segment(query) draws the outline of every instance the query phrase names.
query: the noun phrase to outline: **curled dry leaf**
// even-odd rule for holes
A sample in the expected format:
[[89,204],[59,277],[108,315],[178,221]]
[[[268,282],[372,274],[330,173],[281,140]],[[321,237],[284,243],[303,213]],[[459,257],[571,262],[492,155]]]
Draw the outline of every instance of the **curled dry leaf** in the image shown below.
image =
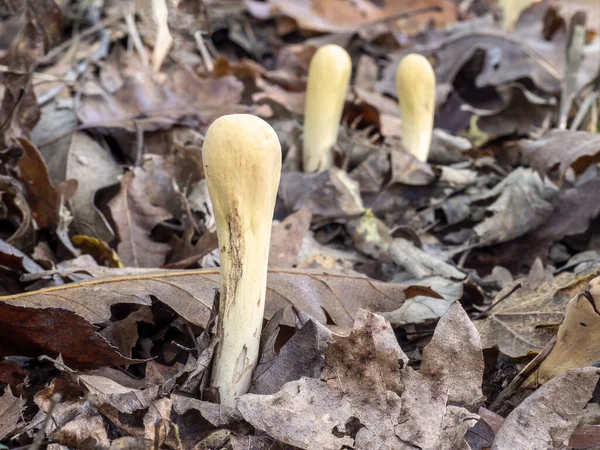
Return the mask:
[[[303,377],[318,378],[323,367],[323,355],[326,342],[332,340],[329,338],[325,341],[318,331],[319,323],[311,319],[297,330],[290,340],[284,345],[276,356],[273,349],[262,349],[261,359],[255,371],[249,393],[263,395],[276,394],[287,382],[297,380]],[[265,355],[270,356],[265,359]]]
[[424,296],[417,296],[406,300],[402,306],[396,310],[388,312],[377,312],[388,320],[389,320],[393,327],[397,327],[409,324],[417,324],[438,319],[444,315],[452,304],[460,299],[463,295],[463,281],[453,281],[440,276],[430,276],[417,280],[411,281],[411,284],[425,286],[429,287],[439,294],[439,298]]
[[554,97],[545,98],[528,91],[521,85],[512,83],[496,88],[503,104],[491,110],[485,110],[474,108],[467,108],[476,114],[475,122],[471,124],[469,135],[478,147],[490,141],[505,136],[536,136],[549,127],[555,110],[556,101]]
[[100,408],[105,405],[110,406],[125,414],[130,414],[134,411],[147,408],[153,400],[157,398],[159,386],[154,386],[143,390],[126,387],[108,378],[100,376],[80,374],[76,378],[83,384]]
[[[121,303],[131,303],[151,306],[151,297],[164,302],[189,322],[205,327],[210,316],[215,289],[219,287],[219,271],[210,269],[182,271],[157,270],[143,275],[120,275],[128,272],[117,269],[107,269],[104,274],[113,274],[114,278],[105,278],[77,283],[11,296],[0,297],[0,301],[11,305],[32,308],[60,307],[74,312],[92,323],[103,323],[111,317],[110,306]],[[397,308],[407,298],[417,295],[438,295],[427,287],[386,283],[370,279],[364,276],[351,276],[319,271],[292,269],[271,269],[268,274],[265,318],[269,318],[280,308],[292,305],[298,309],[307,313],[322,323],[332,322],[337,326],[348,327],[352,325],[356,312],[361,308],[367,307],[373,310],[388,311]],[[295,323],[289,312],[285,317],[285,324]]]

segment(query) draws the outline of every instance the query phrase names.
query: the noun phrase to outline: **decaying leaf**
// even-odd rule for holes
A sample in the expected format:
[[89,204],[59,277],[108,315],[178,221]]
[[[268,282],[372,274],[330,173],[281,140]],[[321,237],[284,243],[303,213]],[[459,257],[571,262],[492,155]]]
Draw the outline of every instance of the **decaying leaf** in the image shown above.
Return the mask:
[[[192,125],[199,122],[206,124],[210,119],[227,112],[234,112],[243,90],[243,84],[232,75],[216,79],[202,79],[184,67],[176,67],[166,71],[166,81],[160,82],[150,68],[144,66],[139,59],[124,51],[117,51],[114,62],[106,66],[104,70],[116,71],[122,78],[122,84],[114,93],[106,92],[104,85],[99,87],[99,92],[83,96],[81,105],[77,113],[79,120],[86,125],[104,127],[117,126],[136,132],[136,120],[145,119],[140,122],[146,130],[154,130],[167,127],[176,122],[186,122]],[[190,97],[189,92],[195,94]]]
[[[447,402],[468,402],[481,396],[479,381],[483,371],[483,361],[475,330],[461,307],[456,305],[441,321],[433,341],[427,348],[427,358],[438,358],[437,352],[445,352],[442,342],[450,332],[463,347],[465,359],[443,359],[439,366],[432,360],[426,370],[417,372],[406,366],[408,359],[399,347],[389,324],[381,317],[362,311],[357,317],[354,329],[348,337],[335,337],[328,347],[325,357],[325,367],[320,378],[305,378],[287,383],[278,393],[271,395],[246,394],[239,399],[238,408],[247,421],[283,442],[306,449],[317,448],[337,450],[346,446],[361,449],[410,448],[406,445],[429,449],[442,448],[441,440],[452,445],[463,443],[467,426],[458,426],[459,423],[473,425],[478,417],[457,406],[449,406]],[[464,379],[472,381],[465,384]]]
[[343,171],[339,169],[329,169],[331,170],[319,173],[311,173],[289,172],[282,174],[279,190],[277,209],[281,208],[290,211],[296,211],[302,209],[309,209],[313,215],[313,221],[319,221],[323,222],[357,216],[364,212],[364,208],[357,183],[353,180]]
[[272,229],[269,254],[269,266],[278,268],[291,267],[297,263],[298,255],[302,246],[303,239],[306,233],[308,233],[312,216],[311,212],[307,210],[300,210],[288,216],[283,222],[273,225]]
[[446,313],[451,304],[460,299],[463,295],[463,282],[450,280],[440,276],[430,276],[417,280],[412,280],[410,284],[425,286],[429,287],[439,294],[441,298],[437,298],[424,296],[417,296],[406,300],[402,306],[396,310],[388,312],[377,312],[387,319],[395,327],[410,324],[417,324],[438,319]]

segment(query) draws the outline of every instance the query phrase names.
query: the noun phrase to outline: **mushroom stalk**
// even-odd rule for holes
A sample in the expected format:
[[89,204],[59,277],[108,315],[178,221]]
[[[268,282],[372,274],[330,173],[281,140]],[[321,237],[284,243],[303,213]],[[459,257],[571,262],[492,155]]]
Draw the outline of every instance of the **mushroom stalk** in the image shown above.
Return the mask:
[[244,114],[233,114],[220,117],[210,127],[206,134],[202,150],[204,169],[215,218],[221,258],[220,285],[220,304],[217,334],[218,340],[212,374],[212,385],[219,389],[221,405],[234,406],[237,398],[247,392],[257,363],[264,310],[269,247],[274,207],[281,173],[281,147],[276,134],[269,124],[257,117]]
[[429,154],[433,130],[435,106],[435,93],[436,83],[434,70],[429,62],[424,56],[417,54],[409,54],[402,59],[398,67],[396,75],[397,92],[401,111],[402,127],[402,141],[405,149],[421,161],[426,162]]
[[337,141],[339,128],[352,68],[350,57],[345,49],[337,45],[331,44],[319,48],[315,53],[310,63],[307,85],[304,124],[303,151],[303,172],[313,172],[328,169],[333,166],[333,147]]

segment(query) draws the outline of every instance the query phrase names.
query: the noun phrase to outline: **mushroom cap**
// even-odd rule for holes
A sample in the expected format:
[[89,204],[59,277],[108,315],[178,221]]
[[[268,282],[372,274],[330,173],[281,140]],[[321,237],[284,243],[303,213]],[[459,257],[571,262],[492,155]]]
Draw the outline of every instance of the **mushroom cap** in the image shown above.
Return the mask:
[[208,128],[203,145],[202,154],[206,179],[215,214],[226,214],[236,210],[236,214],[248,211],[248,214],[239,214],[242,218],[247,216],[251,219],[257,215],[267,214],[270,224],[281,171],[281,147],[276,133],[267,122],[256,116],[245,114],[233,114],[220,117]]

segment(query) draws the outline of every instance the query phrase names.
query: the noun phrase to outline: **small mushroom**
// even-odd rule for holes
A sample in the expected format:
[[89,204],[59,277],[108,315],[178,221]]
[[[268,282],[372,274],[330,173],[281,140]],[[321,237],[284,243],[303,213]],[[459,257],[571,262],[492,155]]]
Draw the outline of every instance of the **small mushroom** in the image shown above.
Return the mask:
[[345,49],[337,45],[330,44],[319,48],[315,53],[310,63],[307,85],[304,124],[303,151],[303,171],[308,172],[326,170],[333,166],[333,147],[337,142],[339,128],[352,68],[350,57]]
[[237,398],[247,392],[257,363],[264,310],[270,237],[274,208],[281,172],[281,147],[276,133],[270,125],[258,117],[244,114],[233,114],[220,117],[209,127],[203,144],[202,155],[209,194],[213,205],[221,258],[220,285],[220,305],[217,329],[218,344],[216,349],[212,375],[212,385],[218,388],[221,404],[234,407]]
[[426,162],[429,154],[432,136],[435,107],[435,92],[436,84],[434,71],[428,60],[420,54],[409,54],[401,60],[396,73],[396,81],[398,97],[401,111],[402,127],[402,141],[405,149],[421,161]]

